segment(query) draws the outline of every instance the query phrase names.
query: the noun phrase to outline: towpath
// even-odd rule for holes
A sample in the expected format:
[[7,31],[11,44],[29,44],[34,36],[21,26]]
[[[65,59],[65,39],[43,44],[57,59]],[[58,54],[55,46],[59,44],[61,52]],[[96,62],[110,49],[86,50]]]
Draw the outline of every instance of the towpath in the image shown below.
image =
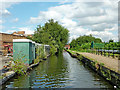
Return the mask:
[[97,61],[99,63],[104,63],[104,66],[116,72],[120,72],[120,60],[119,60],[116,58],[109,57],[105,56],[98,55],[90,53],[82,52],[76,52],[84,56],[85,57],[86,57],[94,61]]

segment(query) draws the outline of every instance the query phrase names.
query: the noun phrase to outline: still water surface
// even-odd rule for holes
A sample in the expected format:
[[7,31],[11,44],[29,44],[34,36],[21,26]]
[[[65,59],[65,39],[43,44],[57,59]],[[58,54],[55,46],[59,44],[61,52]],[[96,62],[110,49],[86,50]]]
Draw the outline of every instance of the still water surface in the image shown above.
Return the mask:
[[114,87],[107,82],[101,77],[99,76],[91,70],[82,64],[81,62],[76,59],[71,57],[67,52],[63,52],[63,54],[56,56],[50,56],[47,60],[42,62],[36,67],[31,71],[30,72],[28,75],[24,76],[18,76],[12,79],[6,83],[7,84],[2,87],[6,88],[25,88],[110,88]]

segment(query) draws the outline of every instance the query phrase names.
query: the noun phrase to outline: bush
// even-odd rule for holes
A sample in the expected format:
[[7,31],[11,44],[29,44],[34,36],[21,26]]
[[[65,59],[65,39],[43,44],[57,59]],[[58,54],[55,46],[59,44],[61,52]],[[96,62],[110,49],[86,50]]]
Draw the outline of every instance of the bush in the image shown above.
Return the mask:
[[11,66],[11,70],[15,72],[20,75],[22,75],[26,74],[27,70],[29,65],[24,63],[24,61],[23,61],[21,57],[21,59],[19,58],[17,59],[12,61],[11,64],[12,62]]

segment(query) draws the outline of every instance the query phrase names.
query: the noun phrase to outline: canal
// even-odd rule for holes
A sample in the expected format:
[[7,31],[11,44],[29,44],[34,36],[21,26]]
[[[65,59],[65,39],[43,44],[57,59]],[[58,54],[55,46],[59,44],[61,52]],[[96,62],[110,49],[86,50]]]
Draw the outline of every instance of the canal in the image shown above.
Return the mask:
[[87,67],[83,65],[83,63],[74,58],[71,57],[67,52],[63,52],[63,54],[56,56],[50,56],[47,60],[42,62],[25,76],[17,76],[8,81],[4,86],[3,84],[3,88],[111,88],[114,87],[107,82],[101,77],[95,73],[90,69]]

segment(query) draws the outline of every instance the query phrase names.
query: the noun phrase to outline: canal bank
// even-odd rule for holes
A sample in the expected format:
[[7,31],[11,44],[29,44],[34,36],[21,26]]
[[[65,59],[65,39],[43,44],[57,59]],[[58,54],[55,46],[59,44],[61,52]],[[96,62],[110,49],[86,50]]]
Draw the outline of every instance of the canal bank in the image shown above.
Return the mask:
[[3,85],[3,89],[8,88],[113,88],[113,86],[111,85],[98,75],[92,71],[92,70],[87,67],[82,63],[77,60],[76,58],[72,58],[67,52],[62,52],[64,53],[57,56],[49,56],[47,60],[40,63],[39,64],[39,65],[31,70],[28,75],[22,76],[17,76],[8,81],[7,81],[5,85]]
[[79,53],[77,53],[74,51],[67,50],[68,53],[73,57],[78,59],[83,62],[83,63],[89,67],[94,71],[101,76],[107,81],[111,83],[113,85],[118,87],[119,89],[120,87],[120,74],[108,68],[103,64],[105,63],[99,63],[96,61],[92,59],[94,58],[90,58],[86,57]]
[[13,58],[11,58],[7,64],[4,69],[4,73],[2,68],[2,71],[1,69],[0,76],[0,85],[4,84],[7,81],[13,77],[17,74],[17,75],[21,75],[26,74],[26,72],[30,70],[34,67],[38,65],[39,63],[40,62],[44,60],[46,60],[46,58],[50,56],[50,46],[48,45],[39,44],[32,41],[28,39],[14,39],[13,42]]

